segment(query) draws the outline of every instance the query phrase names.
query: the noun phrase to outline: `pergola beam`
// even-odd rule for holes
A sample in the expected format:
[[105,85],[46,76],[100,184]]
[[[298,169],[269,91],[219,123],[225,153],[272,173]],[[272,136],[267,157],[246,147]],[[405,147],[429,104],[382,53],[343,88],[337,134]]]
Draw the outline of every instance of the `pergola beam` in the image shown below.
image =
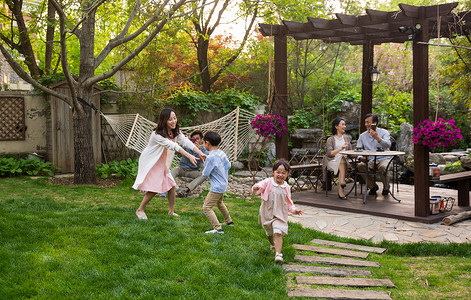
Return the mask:
[[[440,37],[453,37],[454,34],[461,35],[465,33],[465,29],[471,29],[471,17],[469,13],[462,12],[456,15],[450,12],[459,4],[456,2],[425,7],[403,4],[399,4],[400,10],[391,12],[366,9],[366,15],[354,16],[356,15],[336,14],[336,18],[331,20],[312,17],[307,17],[308,22],[304,23],[284,20],[282,25],[259,24],[261,33],[265,36],[269,36],[280,35],[282,28],[269,26],[282,26],[286,32],[286,36],[291,36],[298,40],[307,39],[321,39],[328,43],[337,42],[348,42],[353,45],[364,44],[365,41],[372,40],[375,44],[379,44],[387,42],[404,42],[409,41],[409,33],[397,31],[400,26],[410,27],[419,22],[418,14],[419,8],[422,9],[421,23],[429,22],[428,34],[431,38],[438,37],[438,33],[437,26],[439,18],[441,23],[440,32]],[[374,36],[367,36],[370,34],[374,34]]]

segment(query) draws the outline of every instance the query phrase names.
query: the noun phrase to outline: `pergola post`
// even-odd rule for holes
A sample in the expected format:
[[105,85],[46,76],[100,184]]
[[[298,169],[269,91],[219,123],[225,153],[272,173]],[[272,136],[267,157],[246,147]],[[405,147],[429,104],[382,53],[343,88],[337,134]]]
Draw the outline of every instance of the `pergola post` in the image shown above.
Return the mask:
[[[288,106],[287,83],[287,38],[285,34],[282,33],[274,36],[274,63],[275,71],[274,69],[275,89],[274,112],[275,113],[282,116],[287,127],[288,117]],[[288,133],[286,132],[280,137],[276,137],[275,141],[276,149],[276,158],[288,160],[289,158],[288,143]]]
[[[423,29],[421,34],[418,34],[413,43],[413,122],[415,127],[422,121],[429,118],[429,79],[429,69],[428,64],[429,62],[428,45],[424,44],[419,44],[418,42],[429,42],[429,25],[427,21],[418,19]],[[429,176],[428,172],[429,156],[429,147],[418,144],[414,144],[414,188],[415,210],[415,216],[425,217],[430,215],[429,201],[430,197],[429,190]],[[423,7],[421,9],[423,14]]]
[[373,84],[371,80],[371,70],[373,66],[374,54],[374,47],[373,42],[369,41],[363,45],[363,53],[362,76],[362,86],[361,103],[361,107],[359,123],[359,134],[367,129],[364,124],[365,115],[372,112],[372,90]]

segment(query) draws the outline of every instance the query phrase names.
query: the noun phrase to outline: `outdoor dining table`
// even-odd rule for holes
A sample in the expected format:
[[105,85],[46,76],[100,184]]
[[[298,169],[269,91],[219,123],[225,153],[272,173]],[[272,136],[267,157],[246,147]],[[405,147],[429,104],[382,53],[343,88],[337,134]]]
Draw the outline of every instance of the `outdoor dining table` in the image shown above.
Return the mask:
[[[359,158],[363,156],[368,157],[373,156],[375,164],[373,170],[373,178],[376,174],[377,169],[376,164],[377,157],[384,156],[393,156],[387,167],[387,171],[390,165],[395,159],[397,157],[405,154],[405,152],[399,151],[385,151],[363,150],[345,150],[340,152],[341,155],[346,155],[351,158],[354,163],[355,180],[354,185],[350,191],[346,195],[350,194],[355,187],[355,196],[356,194],[356,186],[358,182],[358,175],[357,166],[359,162]],[[394,186],[389,189],[389,193],[396,201],[400,202],[401,200],[396,198],[394,194]],[[364,195],[363,204],[365,204],[367,196],[367,187],[366,186]],[[366,171],[366,179],[369,175],[369,169],[367,166]],[[393,171],[395,172],[395,168]]]

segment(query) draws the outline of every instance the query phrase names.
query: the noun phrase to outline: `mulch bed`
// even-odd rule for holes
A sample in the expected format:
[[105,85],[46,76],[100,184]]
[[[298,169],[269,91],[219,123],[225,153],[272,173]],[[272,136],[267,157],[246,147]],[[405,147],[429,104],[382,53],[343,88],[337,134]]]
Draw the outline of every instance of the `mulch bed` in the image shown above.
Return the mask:
[[[48,179],[47,178],[47,182],[55,185],[70,186],[79,186],[74,183],[74,179],[72,175],[71,177],[52,177]],[[101,187],[105,187],[103,188],[115,186],[122,182],[124,180],[122,179],[113,177],[105,179],[97,177],[95,185]]]

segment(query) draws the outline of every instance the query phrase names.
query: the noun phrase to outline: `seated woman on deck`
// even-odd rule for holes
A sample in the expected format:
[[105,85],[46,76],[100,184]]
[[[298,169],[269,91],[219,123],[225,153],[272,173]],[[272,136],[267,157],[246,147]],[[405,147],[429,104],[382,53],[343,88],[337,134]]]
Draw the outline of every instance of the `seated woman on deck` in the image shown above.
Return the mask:
[[[324,156],[323,167],[323,174],[326,175],[328,171],[333,172],[334,176],[338,174],[339,184],[338,197],[343,200],[347,200],[344,189],[346,186],[346,181],[345,179],[347,171],[348,163],[344,155],[341,155],[340,152],[344,150],[351,150],[350,137],[344,135],[346,127],[344,119],[340,118],[336,118],[332,123],[332,136],[327,139],[326,144],[326,155]],[[326,176],[323,178],[327,178]]]

